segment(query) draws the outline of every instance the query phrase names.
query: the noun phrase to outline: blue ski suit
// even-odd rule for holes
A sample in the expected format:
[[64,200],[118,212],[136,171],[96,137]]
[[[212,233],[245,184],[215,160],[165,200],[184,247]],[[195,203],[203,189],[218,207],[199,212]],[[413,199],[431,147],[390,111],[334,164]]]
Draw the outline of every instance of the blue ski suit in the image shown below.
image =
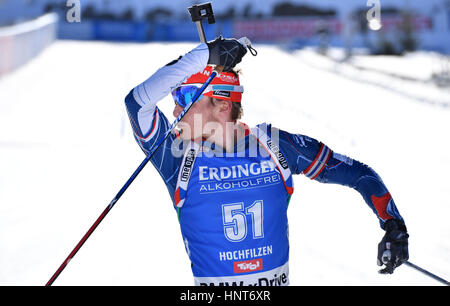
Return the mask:
[[[174,131],[150,159],[166,184],[178,216],[183,240],[190,260],[196,285],[245,285],[280,286],[289,284],[289,247],[287,210],[289,201],[294,190],[292,175],[303,174],[309,178],[320,182],[344,185],[357,190],[378,218],[382,229],[387,220],[394,219],[403,221],[388,190],[377,173],[365,164],[334,152],[323,143],[304,135],[290,133],[263,123],[251,129],[242,123],[246,135],[235,146],[234,152],[226,152],[206,140],[199,143],[182,141]],[[149,79],[131,90],[124,100],[136,141],[145,154],[149,154],[167,131],[171,124],[156,104],[191,75],[203,70],[207,63],[209,54],[206,44],[201,44],[193,50],[155,72]]]

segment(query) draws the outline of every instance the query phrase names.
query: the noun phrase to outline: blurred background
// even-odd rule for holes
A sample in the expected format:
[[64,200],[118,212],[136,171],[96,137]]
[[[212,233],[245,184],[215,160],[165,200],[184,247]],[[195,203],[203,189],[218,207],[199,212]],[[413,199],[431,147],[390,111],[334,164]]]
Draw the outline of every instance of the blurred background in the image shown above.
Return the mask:
[[[265,121],[289,132],[307,135],[324,142],[334,151],[362,161],[377,171],[387,186],[407,224],[410,235],[410,257],[412,262],[446,279],[450,279],[450,191],[448,184],[450,159],[450,0],[263,0],[211,0],[217,23],[204,25],[207,39],[248,36],[259,56],[247,55],[239,65],[242,71],[244,122],[251,126]],[[187,11],[189,6],[207,1],[175,0],[0,0],[0,285],[44,285],[132,173],[144,157],[133,137],[124,104],[124,96],[159,68],[198,45],[200,39]],[[190,285],[193,281],[177,218],[164,183],[153,165],[148,165],[142,172],[56,281],[55,285]],[[295,176],[296,191],[289,205],[291,252],[290,270],[292,285],[435,285],[439,283],[407,267],[400,267],[392,276],[378,275],[376,263],[376,247],[383,234],[376,218],[357,192],[341,186],[323,185],[300,176]],[[157,104],[172,122],[173,101],[168,96]]]
[[[344,49],[346,58],[351,56],[355,50],[372,54],[400,55],[417,50],[429,50],[447,54],[450,52],[450,0],[415,1],[411,0],[392,0],[374,1],[354,0],[336,1],[330,0],[300,1],[265,0],[267,1],[214,1],[214,8],[216,23],[205,27],[207,37],[211,39],[221,34],[226,37],[248,36],[255,42],[278,44],[292,50],[315,45],[324,55],[329,47],[339,47]],[[198,36],[185,7],[202,2],[179,0],[166,1],[144,0],[130,0],[126,1],[108,0],[0,0],[0,16],[2,56],[0,75],[11,69],[12,61],[18,64],[26,58],[31,56],[55,39],[120,41],[138,42],[163,41],[167,42],[198,41]],[[27,42],[34,45],[26,45],[26,52],[23,47]],[[369,20],[371,14],[375,18]],[[12,60],[11,54],[16,54]],[[375,9],[379,10],[376,16]]]

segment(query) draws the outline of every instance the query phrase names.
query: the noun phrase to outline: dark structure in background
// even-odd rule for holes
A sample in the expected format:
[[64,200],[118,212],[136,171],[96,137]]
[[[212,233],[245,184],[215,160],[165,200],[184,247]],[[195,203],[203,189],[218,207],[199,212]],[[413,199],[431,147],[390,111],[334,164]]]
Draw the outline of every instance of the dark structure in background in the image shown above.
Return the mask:
[[336,10],[330,9],[322,9],[315,7],[310,6],[301,4],[300,5],[294,4],[290,2],[282,2],[274,5],[273,9],[272,16],[278,17],[295,16],[311,16],[318,17],[316,16],[325,17],[334,17],[337,15]]
[[[369,8],[365,2],[345,1],[321,3],[279,0],[274,2],[272,8],[263,12],[259,1],[248,1],[244,4],[228,2],[215,12],[217,23],[214,27],[208,28],[207,37],[214,37],[218,33],[228,36],[238,36],[244,33],[256,42],[275,43],[284,45],[291,49],[307,46],[317,46],[320,52],[325,54],[329,46],[346,47],[349,51],[353,48],[369,48],[373,54],[398,54],[419,49],[427,49],[450,54],[450,0],[435,0],[420,5],[428,10],[408,10],[404,1],[385,0],[381,7],[381,19],[382,27],[377,31],[369,29],[366,15]],[[189,18],[185,7],[174,9],[173,2],[143,2],[137,7],[132,6],[136,1],[131,2],[114,0],[81,0],[81,23],[71,23],[67,21],[66,14],[69,8],[66,0],[35,0],[31,1],[3,0],[0,4],[0,26],[25,21],[52,11],[59,16],[58,38],[65,39],[103,40],[145,42],[150,41],[196,41],[196,33],[188,24]],[[195,2],[190,0],[189,5]]]

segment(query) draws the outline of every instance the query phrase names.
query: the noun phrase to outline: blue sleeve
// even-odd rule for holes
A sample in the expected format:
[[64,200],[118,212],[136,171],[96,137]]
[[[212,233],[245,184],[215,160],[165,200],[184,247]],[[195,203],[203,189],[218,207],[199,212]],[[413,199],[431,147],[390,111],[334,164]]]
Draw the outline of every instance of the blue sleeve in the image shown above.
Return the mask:
[[370,167],[358,161],[334,152],[324,144],[312,138],[298,134],[292,134],[279,129],[279,139],[280,149],[286,157],[290,169],[293,174],[303,174],[311,179],[324,183],[340,184],[354,189],[360,193],[366,203],[372,210],[379,220],[381,228],[384,228],[385,222],[390,219],[396,219],[404,223],[404,221],[399,212],[391,195],[378,174]]
[[[158,143],[162,140],[170,125],[165,115],[156,107],[152,109],[150,114],[146,114],[142,115],[142,107],[135,101],[132,91],[125,97],[125,103],[130,122],[132,127],[135,140],[146,155],[152,153]],[[172,199],[174,195],[179,169],[182,157],[182,149],[179,145],[183,143],[178,140],[175,132],[170,134],[158,150],[157,149],[150,160],[166,184]],[[143,121],[142,117],[149,122],[149,130],[144,134],[141,127]],[[141,115],[140,120],[138,115]]]

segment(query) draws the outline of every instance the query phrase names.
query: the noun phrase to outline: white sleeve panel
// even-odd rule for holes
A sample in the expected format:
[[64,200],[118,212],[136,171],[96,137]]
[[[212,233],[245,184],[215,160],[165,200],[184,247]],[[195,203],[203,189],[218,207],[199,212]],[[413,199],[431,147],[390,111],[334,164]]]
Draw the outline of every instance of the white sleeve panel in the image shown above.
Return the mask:
[[155,104],[160,100],[170,93],[175,88],[190,76],[201,71],[206,67],[209,57],[209,51],[206,44],[202,43],[191,51],[186,54],[173,64],[163,67],[158,70],[149,78],[144,82],[136,87],[133,92],[134,97],[138,103],[142,106],[149,104]]
[[144,82],[133,89],[133,96],[135,100],[141,107],[138,112],[138,123],[141,130],[144,135],[149,132],[153,125],[156,103],[172,92],[172,90],[178,86],[185,80],[192,75],[201,71],[206,67],[209,57],[209,50],[207,44],[203,43],[198,46],[186,54],[174,63],[163,67],[158,70]]

